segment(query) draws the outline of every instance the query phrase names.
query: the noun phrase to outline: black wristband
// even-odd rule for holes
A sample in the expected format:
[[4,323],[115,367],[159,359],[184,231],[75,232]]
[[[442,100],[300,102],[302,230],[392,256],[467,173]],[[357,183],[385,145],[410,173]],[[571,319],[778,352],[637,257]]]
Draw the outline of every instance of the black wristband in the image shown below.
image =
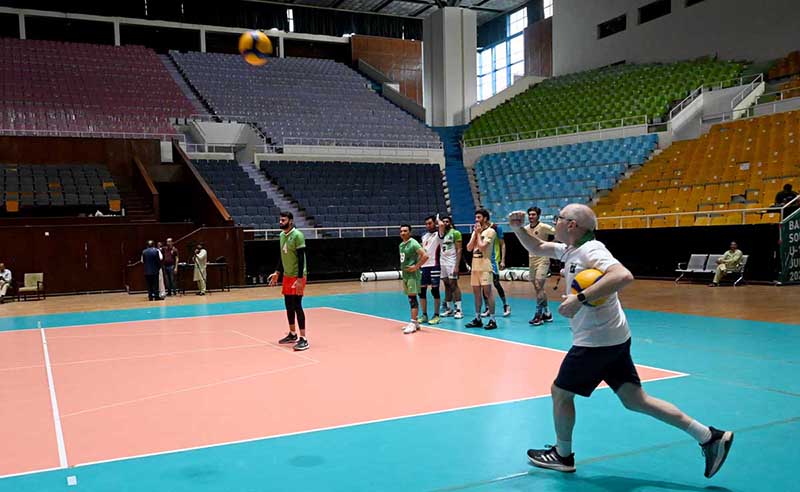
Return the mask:
[[582,292],[581,292],[577,294],[577,299],[580,301],[578,302],[585,303],[586,301],[586,297],[584,293]]

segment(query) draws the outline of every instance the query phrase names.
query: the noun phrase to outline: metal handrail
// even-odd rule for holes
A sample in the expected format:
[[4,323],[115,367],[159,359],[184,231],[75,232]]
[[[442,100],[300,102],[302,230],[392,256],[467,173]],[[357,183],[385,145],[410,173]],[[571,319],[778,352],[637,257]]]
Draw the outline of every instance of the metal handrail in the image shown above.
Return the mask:
[[[384,231],[386,237],[393,235],[397,232],[402,225],[396,225],[374,226],[353,226],[333,227],[303,228],[297,227],[296,229],[304,233],[307,238],[312,238],[317,239],[321,237],[326,238],[330,238],[331,232],[337,236],[333,238],[349,238],[341,235],[345,231],[361,231],[361,237],[366,237],[366,231]],[[271,235],[276,236],[283,231],[280,229],[245,229],[244,232],[249,233],[253,233],[268,239]],[[455,228],[472,230],[473,224],[454,224]],[[412,230],[424,230],[426,225],[411,225]],[[501,222],[495,222],[496,224],[504,225],[507,223]]]
[[[736,120],[742,120],[774,114],[779,112],[776,105],[781,102],[797,99],[800,100],[800,95],[792,97],[758,104],[739,110],[733,111],[729,111],[703,116],[701,120],[702,123],[712,122],[719,123]],[[759,114],[755,114],[756,109],[764,111],[771,106],[772,111]],[[733,116],[740,115],[736,117]]]
[[645,219],[646,228],[651,228],[651,219],[675,217],[675,226],[679,226],[679,221],[681,216],[708,217],[735,214],[740,214],[742,218],[742,225],[745,221],[745,215],[749,213],[752,214],[760,213],[761,214],[773,212],[780,212],[782,217],[784,212],[785,206],[781,207],[769,206],[767,207],[762,207],[746,209],[732,209],[703,211],[681,212],[658,213],[614,216],[597,216],[598,223],[605,221],[618,221],[618,225],[622,227],[622,221],[626,219]]
[[[503,142],[500,140],[515,137],[509,141],[515,141],[542,138],[554,137],[562,135],[572,135],[578,133],[589,132],[601,130],[611,130],[622,127],[629,126],[625,124],[625,120],[634,120],[630,125],[643,124],[648,124],[648,115],[633,116],[603,120],[592,122],[541,129],[524,132],[519,132],[488,137],[482,137],[464,140],[463,143],[467,146],[478,146],[505,143],[510,143],[508,141]],[[618,122],[622,123],[614,127],[602,128],[602,123]],[[543,135],[552,132],[556,132],[555,135]],[[595,127],[590,129],[581,129],[589,126]],[[562,131],[564,130],[576,130],[574,131]],[[478,144],[474,144],[477,140]]]
[[[431,149],[440,149],[444,147],[441,142],[432,142],[422,143],[412,140],[393,140],[383,139],[379,140],[365,139],[348,139],[317,137],[283,137],[279,139],[283,146],[290,145],[306,146],[310,145],[317,146],[346,146],[369,147],[402,148],[418,149],[422,148]],[[306,143],[310,141],[314,143]]]
[[755,89],[756,85],[760,84],[763,80],[763,74],[759,73],[751,82],[732,98],[730,106],[732,110],[741,102]]
[[44,136],[67,137],[98,138],[121,138],[144,139],[155,139],[167,141],[177,140],[185,143],[186,137],[181,134],[153,133],[119,132],[91,131],[44,130],[44,129],[29,130],[25,129],[0,129],[0,135],[17,136]]

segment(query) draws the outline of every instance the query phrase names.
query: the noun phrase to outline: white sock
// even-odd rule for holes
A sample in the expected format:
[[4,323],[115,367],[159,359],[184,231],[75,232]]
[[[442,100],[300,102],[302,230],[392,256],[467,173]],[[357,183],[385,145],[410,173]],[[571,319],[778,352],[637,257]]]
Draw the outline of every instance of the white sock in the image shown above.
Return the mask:
[[560,457],[569,457],[572,453],[572,448],[571,441],[567,441],[557,440],[556,450]]
[[461,301],[455,301],[456,310],[459,311],[463,310],[462,309],[462,305]]
[[703,444],[707,442],[711,439],[712,434],[709,428],[695,420],[692,420],[688,427],[684,430],[689,434],[695,439],[698,443]]

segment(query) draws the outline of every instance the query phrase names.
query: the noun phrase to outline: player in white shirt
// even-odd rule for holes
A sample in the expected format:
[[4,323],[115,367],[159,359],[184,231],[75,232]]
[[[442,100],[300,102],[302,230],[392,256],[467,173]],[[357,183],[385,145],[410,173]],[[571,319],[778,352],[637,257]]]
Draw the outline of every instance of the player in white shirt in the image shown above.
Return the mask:
[[[526,454],[535,466],[566,472],[575,472],[575,462],[572,447],[572,433],[575,423],[574,395],[589,397],[602,380],[608,384],[627,409],[648,415],[687,432],[701,445],[705,460],[705,476],[710,479],[724,463],[733,440],[733,433],[705,426],[684,413],[671,403],[651,397],[643,390],[630,353],[631,340],[629,326],[617,294],[623,288],[634,280],[633,275],[593,236],[597,226],[597,218],[589,207],[579,204],[570,204],[563,208],[557,218],[555,239],[561,243],[543,241],[525,232],[523,224],[527,215],[523,210],[509,214],[509,225],[523,246],[532,254],[563,260],[567,291],[558,310],[561,315],[569,318],[574,344],[563,360],[558,375],[551,388],[557,444],[547,449],[532,449]],[[570,286],[576,274],[585,269],[596,269],[604,272],[603,278],[576,295],[570,293]],[[585,303],[604,298],[608,299],[603,304],[593,307]]]
[[[422,315],[419,323],[426,323],[431,325],[440,323],[439,311],[441,302],[439,284],[440,286],[440,276],[439,251],[441,244],[442,236],[437,225],[437,216],[430,216],[425,219],[426,232],[422,236],[422,246],[425,252],[428,256],[428,260],[423,264],[421,269],[422,273],[420,296]],[[429,320],[427,314],[427,288],[431,286],[431,291],[434,301],[434,310],[433,317]]]

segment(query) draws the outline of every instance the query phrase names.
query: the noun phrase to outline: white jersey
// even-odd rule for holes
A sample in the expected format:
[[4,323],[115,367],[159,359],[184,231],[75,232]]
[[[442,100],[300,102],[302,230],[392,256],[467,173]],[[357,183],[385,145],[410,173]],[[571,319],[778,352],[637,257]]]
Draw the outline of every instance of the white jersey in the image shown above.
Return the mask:
[[427,232],[422,235],[422,246],[428,256],[428,260],[422,265],[423,268],[428,267],[433,267],[439,265],[438,253],[441,243],[441,238],[439,235],[438,231],[434,232]]
[[[597,307],[583,306],[570,321],[571,329],[573,333],[573,345],[587,347],[598,347],[618,345],[627,341],[630,337],[630,331],[628,323],[617,294],[613,293],[607,298],[606,302]],[[595,269],[605,272],[610,267],[620,263],[611,254],[602,242],[591,239],[577,248],[557,243],[553,257],[564,262],[564,273],[566,281],[566,293],[569,294],[573,279],[580,272],[586,269]]]

